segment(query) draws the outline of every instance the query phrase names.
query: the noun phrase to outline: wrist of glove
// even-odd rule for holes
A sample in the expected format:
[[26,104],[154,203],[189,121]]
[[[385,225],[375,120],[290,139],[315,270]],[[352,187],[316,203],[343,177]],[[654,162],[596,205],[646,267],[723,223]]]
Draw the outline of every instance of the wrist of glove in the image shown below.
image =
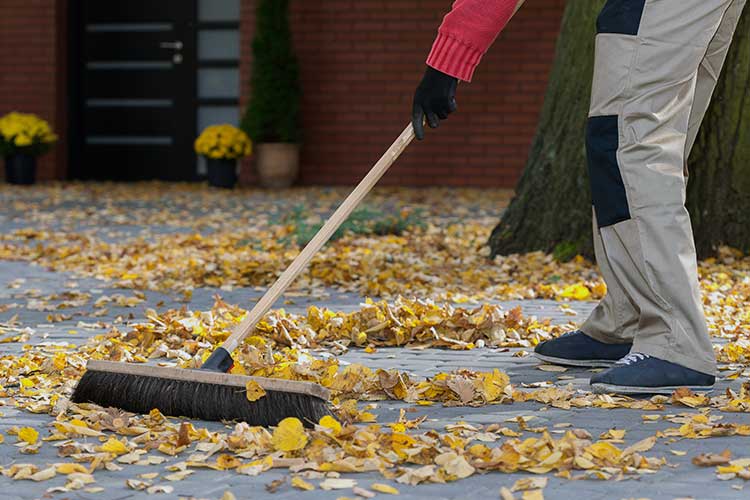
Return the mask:
[[449,114],[457,111],[456,94],[458,79],[432,68],[428,67],[421,82],[417,88],[414,98],[412,114],[412,121],[415,132],[416,138],[420,140],[424,139],[424,124],[425,120],[430,128],[437,128],[441,120],[447,119]]

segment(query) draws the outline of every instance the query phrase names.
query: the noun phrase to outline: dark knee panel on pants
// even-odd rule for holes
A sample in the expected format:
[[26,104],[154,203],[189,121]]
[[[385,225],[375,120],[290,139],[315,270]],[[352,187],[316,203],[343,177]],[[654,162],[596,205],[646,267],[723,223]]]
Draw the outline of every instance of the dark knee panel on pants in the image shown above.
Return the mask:
[[593,202],[599,227],[606,227],[630,219],[630,215],[625,188],[617,160],[617,152],[619,143],[618,122],[618,117],[614,115],[590,117],[587,124],[586,141],[589,175]]
[[608,0],[597,18],[597,33],[604,33],[630,35],[634,36],[638,34],[641,19],[645,6],[645,0]]

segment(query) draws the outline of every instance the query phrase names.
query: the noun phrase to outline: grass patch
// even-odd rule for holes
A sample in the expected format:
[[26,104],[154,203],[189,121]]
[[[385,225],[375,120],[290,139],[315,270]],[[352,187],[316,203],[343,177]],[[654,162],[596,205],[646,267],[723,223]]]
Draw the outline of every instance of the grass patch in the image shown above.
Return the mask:
[[[347,234],[364,235],[400,235],[410,229],[422,229],[426,227],[422,210],[416,210],[402,211],[396,214],[385,212],[367,207],[363,207],[354,211],[344,222],[334,234],[330,240],[336,240]],[[292,226],[291,234],[284,240],[292,241],[298,245],[303,246],[307,244],[322,227],[325,221],[319,222],[311,222],[309,214],[304,206],[297,206],[284,219],[285,224]]]

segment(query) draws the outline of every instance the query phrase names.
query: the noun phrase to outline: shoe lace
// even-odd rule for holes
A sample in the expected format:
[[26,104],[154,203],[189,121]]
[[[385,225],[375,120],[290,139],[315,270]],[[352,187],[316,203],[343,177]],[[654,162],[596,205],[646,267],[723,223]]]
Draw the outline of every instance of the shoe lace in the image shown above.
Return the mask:
[[650,358],[650,356],[645,354],[635,352],[637,353],[631,353],[626,356],[618,361],[617,360],[617,364],[628,365]]

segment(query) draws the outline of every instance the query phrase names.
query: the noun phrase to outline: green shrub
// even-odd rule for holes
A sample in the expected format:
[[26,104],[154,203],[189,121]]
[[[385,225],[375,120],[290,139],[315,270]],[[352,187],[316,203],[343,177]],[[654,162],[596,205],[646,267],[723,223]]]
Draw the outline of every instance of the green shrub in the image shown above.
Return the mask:
[[[346,234],[369,235],[401,235],[407,230],[413,228],[425,228],[422,211],[410,211],[405,213],[391,214],[365,207],[354,211],[332,236],[331,240],[339,239]],[[285,224],[293,226],[293,229],[288,239],[301,246],[306,245],[322,227],[324,222],[311,223],[304,207],[298,205],[284,220]]]
[[253,55],[250,102],[242,120],[241,127],[255,143],[269,143],[276,142],[292,143],[300,141],[299,120],[300,89],[298,78],[298,64],[293,50],[288,15],[289,0],[259,0],[256,12],[256,29],[252,48]]

